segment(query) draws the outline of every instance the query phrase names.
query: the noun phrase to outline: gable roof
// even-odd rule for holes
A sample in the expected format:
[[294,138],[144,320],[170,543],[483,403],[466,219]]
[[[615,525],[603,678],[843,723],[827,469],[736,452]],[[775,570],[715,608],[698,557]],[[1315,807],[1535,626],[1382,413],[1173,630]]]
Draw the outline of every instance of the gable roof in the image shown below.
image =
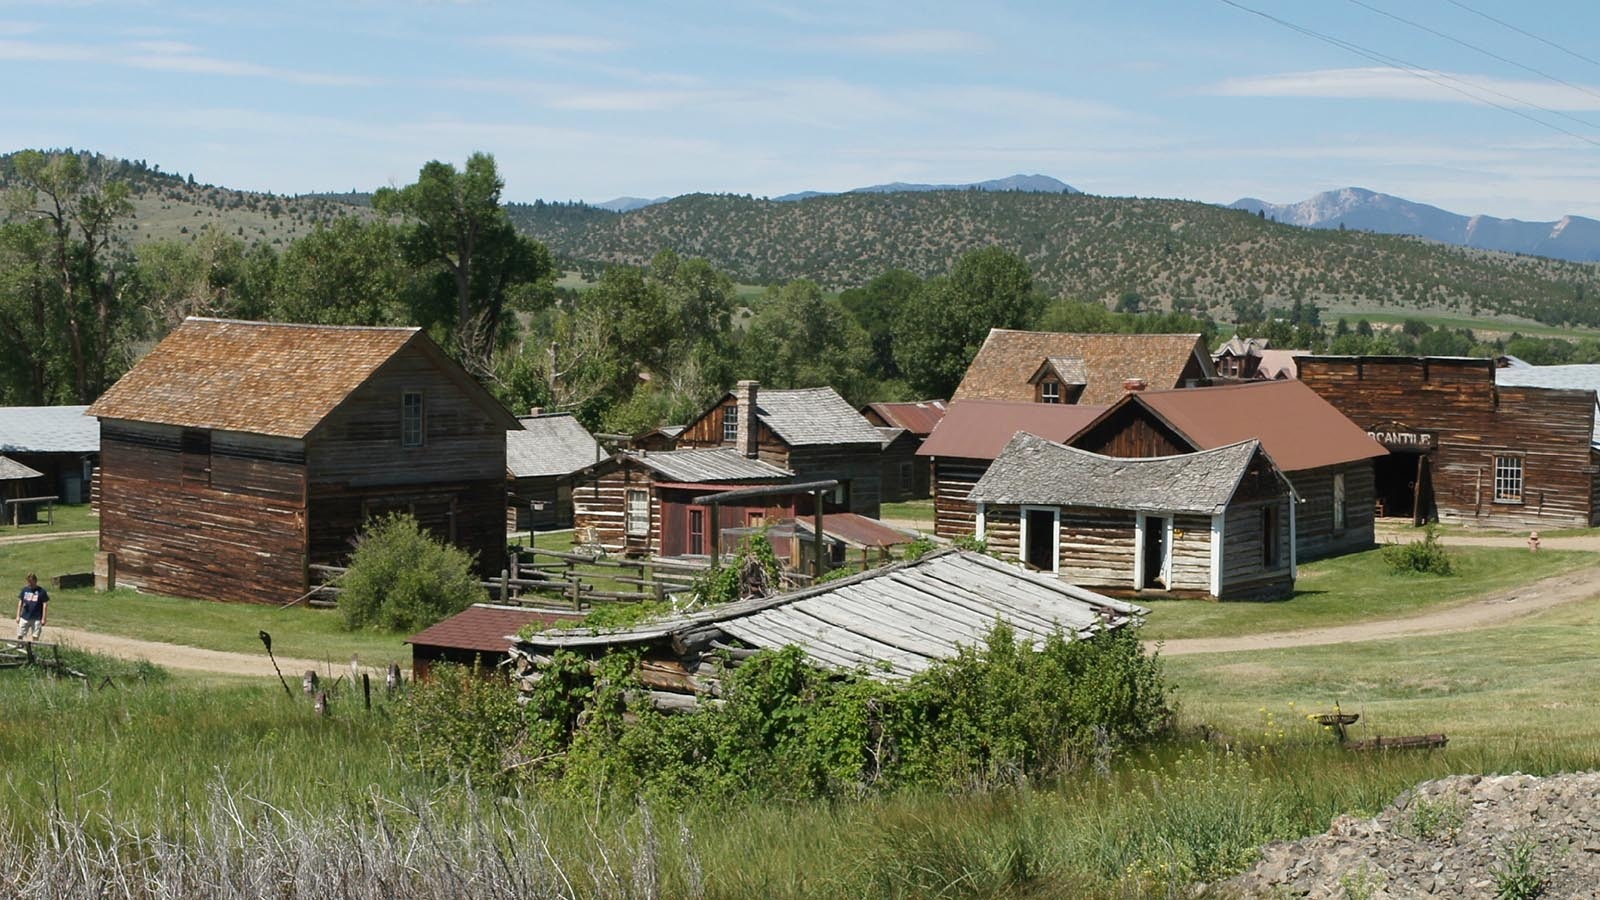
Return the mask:
[[705,483],[763,481],[779,482],[792,479],[793,472],[760,460],[746,457],[731,448],[703,448],[652,452],[638,451],[623,451],[616,459],[633,459],[670,482],[691,483]]
[[883,402],[871,403],[862,408],[863,413],[870,409],[891,426],[901,427],[918,436],[925,437],[932,432],[946,412],[947,406],[945,400],[929,400],[908,402]]
[[88,409],[89,416],[303,439],[381,366],[409,345],[419,348],[505,429],[519,428],[518,420],[418,328],[338,326],[269,323],[191,317],[186,319]]
[[973,459],[995,459],[1015,434],[1025,431],[1050,439],[1063,441],[1079,432],[1109,408],[1103,405],[962,400],[951,402],[940,424],[917,451],[918,455]]
[[1036,385],[1046,377],[1053,376],[1060,384],[1081,386],[1088,384],[1088,371],[1085,362],[1079,357],[1057,357],[1045,359],[1027,382],[1031,385]]
[[0,481],[21,480],[43,477],[42,473],[7,457],[0,455]]
[[515,478],[569,475],[606,458],[598,442],[571,414],[561,413],[519,418],[523,428],[506,432],[507,449],[506,458],[508,474]]
[[86,414],[88,405],[68,406],[0,407],[0,453],[96,453],[100,448],[99,421]]
[[878,444],[882,441],[874,426],[863,417],[832,388],[824,387],[797,389],[757,389],[756,402],[758,419],[787,445],[795,446],[865,443]]
[[1184,512],[1212,515],[1225,509],[1260,449],[1259,441],[1249,440],[1210,450],[1164,457],[1122,458],[1103,456],[1024,433],[1016,435],[970,491],[970,501],[1003,504],[1035,504],[1139,511]]
[[1082,360],[1086,384],[1081,403],[1111,403],[1123,393],[1123,382],[1140,378],[1153,388],[1177,388],[1184,369],[1194,362],[1206,378],[1216,375],[1208,350],[1199,334],[1079,334],[992,329],[968,368],[951,400],[993,400],[1026,401],[1034,399],[1030,380],[1050,358],[1076,358]]
[[1259,356],[1270,347],[1270,343],[1267,339],[1258,337],[1244,338],[1234,334],[1213,356],[1214,360],[1226,356],[1242,357],[1251,356]]
[[1189,389],[1130,393],[1080,432],[1085,431],[1116,415],[1116,411],[1132,403],[1143,407],[1202,451],[1251,439],[1257,439],[1282,471],[1290,472],[1342,464],[1387,455],[1386,449],[1302,381],[1278,380]]
[[1265,349],[1260,352],[1260,361],[1257,368],[1256,379],[1295,379],[1298,374],[1298,357],[1312,355],[1310,350],[1283,350]]
[[979,553],[947,550],[836,581],[768,598],[752,599],[616,631],[545,631],[520,640],[518,645],[531,648],[636,646],[664,641],[683,631],[711,626],[751,646],[768,650],[796,644],[812,664],[829,669],[860,669],[873,678],[904,679],[958,653],[960,648],[980,645],[998,620],[1010,625],[1019,639],[1037,647],[1057,633],[1086,637],[1123,626],[1149,610],[1081,588],[1049,575],[1034,574]]

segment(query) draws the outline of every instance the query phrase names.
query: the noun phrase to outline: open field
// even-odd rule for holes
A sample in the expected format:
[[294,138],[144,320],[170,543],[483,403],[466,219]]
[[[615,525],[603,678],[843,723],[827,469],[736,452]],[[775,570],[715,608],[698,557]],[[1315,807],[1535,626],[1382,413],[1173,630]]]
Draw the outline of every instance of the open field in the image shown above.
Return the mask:
[[1505,337],[1513,333],[1534,337],[1555,337],[1571,339],[1600,336],[1600,330],[1578,326],[1552,326],[1517,317],[1475,317],[1452,315],[1430,310],[1398,311],[1391,309],[1381,311],[1335,307],[1322,310],[1322,317],[1325,322],[1332,323],[1343,317],[1352,327],[1357,320],[1364,319],[1375,325],[1400,325],[1408,319],[1424,322],[1434,328],[1465,329],[1471,330],[1481,338]]
[[1599,563],[1595,554],[1571,551],[1552,551],[1533,554],[1514,548],[1478,547],[1451,547],[1458,573],[1445,577],[1391,573],[1381,558],[1381,549],[1301,565],[1295,594],[1287,600],[1263,602],[1215,602],[1200,600],[1137,600],[1152,610],[1144,633],[1151,639],[1198,638],[1287,631],[1409,616]]

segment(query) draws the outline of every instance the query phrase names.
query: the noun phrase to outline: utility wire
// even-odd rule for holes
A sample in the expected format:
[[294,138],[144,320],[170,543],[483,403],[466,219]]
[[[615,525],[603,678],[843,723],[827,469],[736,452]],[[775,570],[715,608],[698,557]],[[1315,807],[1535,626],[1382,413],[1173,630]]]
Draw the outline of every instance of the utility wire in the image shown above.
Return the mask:
[[1525,30],[1513,24],[1481,11],[1456,0],[1446,0],[1455,6],[1479,16],[1510,30],[1542,43],[1576,58],[1600,67],[1600,61],[1533,33]]
[[[1458,93],[1475,101],[1511,114],[1600,148],[1600,140],[1571,130],[1537,117],[1518,108],[1494,101],[1474,91],[1480,91],[1500,96],[1519,104],[1569,118],[1559,113],[1482,86],[1473,84],[1443,73],[1412,64],[1336,37],[1303,27],[1266,12],[1246,6],[1233,0],[1218,0],[1224,4],[1267,20],[1296,32],[1356,54],[1389,68],[1393,68]],[[1450,82],[1457,82],[1468,86],[1464,87]]]
[[[1384,10],[1361,0],[1348,0],[1353,4],[1385,17],[1465,47],[1481,54],[1539,76],[1566,87],[1600,98],[1600,92],[1586,86],[1568,81],[1536,68],[1524,64],[1467,41],[1458,38],[1423,24]],[[1592,123],[1582,122],[1593,127]]]

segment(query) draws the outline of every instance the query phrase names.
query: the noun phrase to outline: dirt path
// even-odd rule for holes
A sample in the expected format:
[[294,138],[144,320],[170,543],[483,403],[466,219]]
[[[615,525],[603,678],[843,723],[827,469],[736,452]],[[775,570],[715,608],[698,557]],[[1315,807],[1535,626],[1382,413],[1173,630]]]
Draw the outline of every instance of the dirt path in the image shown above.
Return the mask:
[[1600,597],[1600,562],[1584,568],[1478,598],[1465,603],[1407,618],[1372,621],[1287,632],[1266,633],[1233,637],[1181,639],[1168,640],[1162,646],[1162,653],[1169,656],[1205,653],[1234,652],[1332,644],[1449,633],[1484,628],[1562,605]]
[[[1477,546],[1526,548],[1528,535],[1524,533],[1499,533],[1441,535],[1439,541],[1446,546]],[[1600,533],[1553,537],[1541,536],[1540,549],[1553,550],[1570,550],[1600,552]],[[1386,543],[1391,541],[1403,543],[1421,539],[1421,531],[1408,525],[1396,526],[1381,524],[1376,528],[1376,538],[1379,543]]]
[[[147,641],[71,628],[46,626],[43,637],[47,641],[62,643],[78,649],[130,660],[146,660],[166,668],[232,675],[276,677],[272,664],[264,652],[255,654],[218,651],[160,642]],[[324,675],[329,674],[329,662],[280,657],[276,660],[286,678],[297,679],[307,670],[314,670]],[[334,676],[348,671],[348,662],[333,661],[332,667]]]

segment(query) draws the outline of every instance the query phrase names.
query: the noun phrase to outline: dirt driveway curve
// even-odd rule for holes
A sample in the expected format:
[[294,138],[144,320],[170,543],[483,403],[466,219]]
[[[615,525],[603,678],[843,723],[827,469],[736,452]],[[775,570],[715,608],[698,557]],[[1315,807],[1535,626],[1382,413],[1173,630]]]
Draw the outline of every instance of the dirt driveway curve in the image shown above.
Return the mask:
[[[209,650],[182,645],[141,640],[71,628],[64,628],[47,625],[43,637],[45,641],[59,642],[73,648],[130,660],[146,660],[166,668],[230,675],[275,677],[272,663],[265,653],[252,654]],[[314,670],[323,675],[336,675],[348,672],[348,661],[323,661],[278,657],[278,665],[285,677],[297,679],[307,670]]]

